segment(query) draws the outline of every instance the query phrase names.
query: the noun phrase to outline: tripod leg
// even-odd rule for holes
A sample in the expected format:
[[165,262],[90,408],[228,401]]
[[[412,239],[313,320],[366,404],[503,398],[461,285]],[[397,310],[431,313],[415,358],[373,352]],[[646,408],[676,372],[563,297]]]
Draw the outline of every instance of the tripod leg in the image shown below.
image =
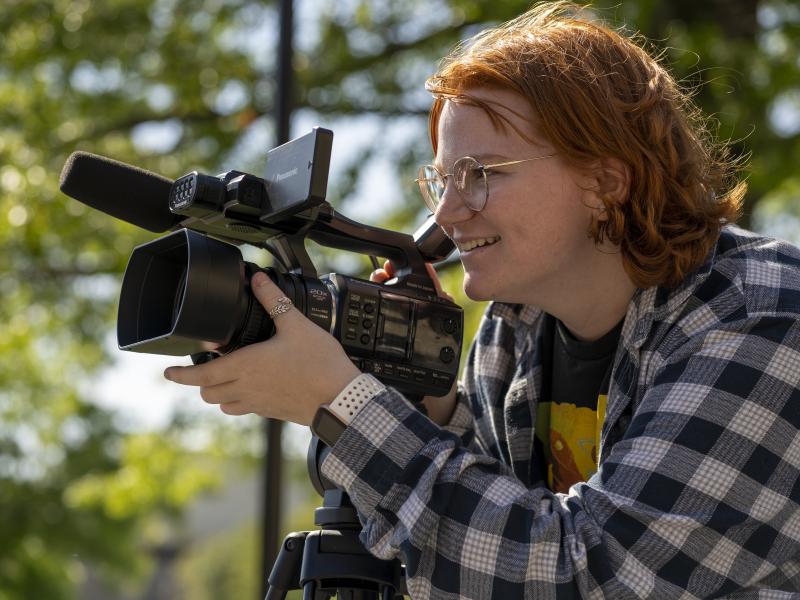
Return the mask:
[[309,580],[303,587],[303,600],[316,600],[316,582],[313,580]]
[[269,585],[265,600],[283,600],[290,589],[299,589],[299,578],[305,540],[309,532],[295,532],[290,534],[285,538],[279,554],[267,581]]
[[265,598],[265,600],[284,600],[287,594],[287,590],[279,589],[273,586],[270,586],[267,591]]

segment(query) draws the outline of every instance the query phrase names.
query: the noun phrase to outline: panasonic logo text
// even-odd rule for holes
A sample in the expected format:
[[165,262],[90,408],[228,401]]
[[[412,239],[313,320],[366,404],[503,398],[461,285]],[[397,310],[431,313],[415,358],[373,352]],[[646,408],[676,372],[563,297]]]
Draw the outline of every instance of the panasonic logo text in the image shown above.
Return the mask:
[[292,176],[298,175],[297,174],[299,169],[295,168],[285,173],[280,174],[280,173],[276,175],[276,181],[281,181]]

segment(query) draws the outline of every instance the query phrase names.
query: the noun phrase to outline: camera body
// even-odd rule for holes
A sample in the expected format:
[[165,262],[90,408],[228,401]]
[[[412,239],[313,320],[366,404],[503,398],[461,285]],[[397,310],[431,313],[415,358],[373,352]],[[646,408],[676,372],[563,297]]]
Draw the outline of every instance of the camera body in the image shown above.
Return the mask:
[[[181,218],[175,231],[134,249],[125,272],[120,298],[117,330],[119,347],[124,350],[171,355],[190,355],[197,363],[268,338],[275,332],[273,323],[250,289],[250,279],[256,271],[264,271],[308,318],[337,338],[357,367],[414,399],[447,394],[457,375],[463,338],[463,311],[459,306],[438,296],[424,262],[444,259],[454,248],[431,219],[412,236],[356,223],[335,212],[325,199],[333,133],[317,127],[311,133],[269,151],[264,179],[234,170],[217,177],[193,172],[173,182],[168,202],[170,211]],[[305,248],[306,238],[328,247],[392,259],[396,276],[383,285],[335,273],[320,278]],[[276,266],[264,268],[244,260],[237,246],[245,243],[267,249],[276,257]]]

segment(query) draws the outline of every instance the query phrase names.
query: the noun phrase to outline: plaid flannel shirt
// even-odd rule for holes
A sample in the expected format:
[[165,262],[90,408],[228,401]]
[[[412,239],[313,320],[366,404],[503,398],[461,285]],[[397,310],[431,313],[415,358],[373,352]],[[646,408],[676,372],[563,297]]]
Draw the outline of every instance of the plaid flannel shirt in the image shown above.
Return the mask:
[[726,227],[704,265],[675,289],[639,289],[629,305],[614,363],[596,474],[562,494],[550,492],[542,481],[532,481],[534,421],[542,383],[542,311],[528,306],[490,303],[469,354],[455,412],[447,428],[437,427],[390,387],[373,398],[344,432],[322,466],[323,474],[349,493],[363,524],[361,539],[370,552],[381,558],[400,558],[406,564],[408,589],[412,598],[659,598],[799,598],[800,586],[800,249],[732,227]]

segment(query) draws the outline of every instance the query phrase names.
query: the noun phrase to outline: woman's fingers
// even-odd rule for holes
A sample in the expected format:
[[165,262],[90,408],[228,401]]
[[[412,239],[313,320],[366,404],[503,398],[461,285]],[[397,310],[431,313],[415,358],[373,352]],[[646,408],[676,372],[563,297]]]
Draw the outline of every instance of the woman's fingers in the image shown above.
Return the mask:
[[390,260],[386,260],[384,264],[383,268],[379,268],[374,270],[370,275],[370,281],[380,283],[382,283],[394,277],[394,269],[392,264]]
[[[378,283],[382,283],[394,277],[394,268],[390,260],[386,260],[383,268],[379,268],[373,271],[370,275],[369,280]],[[442,289],[438,276],[432,264],[427,262],[425,266],[435,286],[436,291],[439,296],[454,302],[454,299]]]
[[391,278],[390,277],[387,272],[383,269],[380,268],[373,271],[370,275],[369,280],[372,282],[382,283]]

